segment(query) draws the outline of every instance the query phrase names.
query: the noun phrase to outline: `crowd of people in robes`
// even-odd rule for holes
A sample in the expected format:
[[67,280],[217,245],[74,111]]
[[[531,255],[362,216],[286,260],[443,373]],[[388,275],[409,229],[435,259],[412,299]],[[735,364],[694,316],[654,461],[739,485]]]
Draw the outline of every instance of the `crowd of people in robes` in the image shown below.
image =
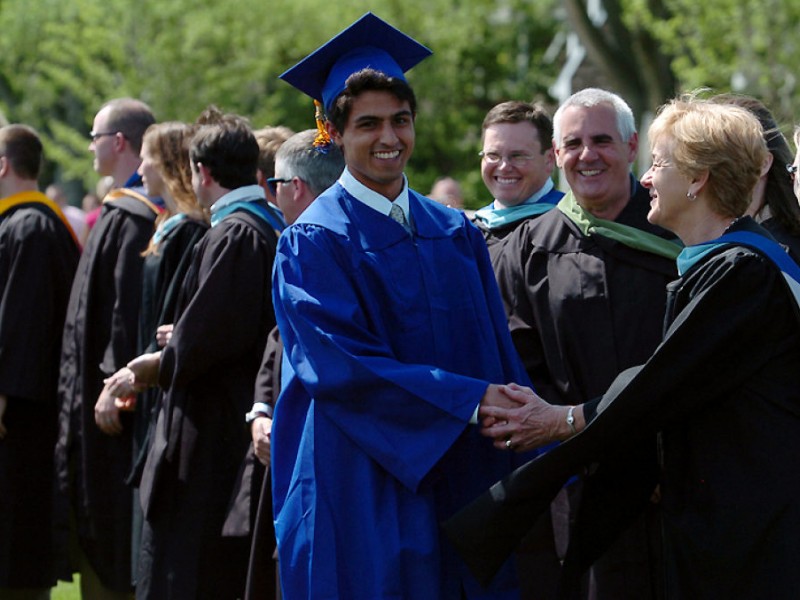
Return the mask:
[[[412,189],[404,171],[415,146],[417,99],[404,74],[433,52],[369,12],[280,76],[317,104],[317,127],[296,133],[281,125],[255,130],[245,118],[209,106],[194,122],[158,121],[144,101],[119,97],[98,108],[89,136],[95,171],[108,182],[93,225],[66,204],[58,184],[39,192],[43,147],[37,132],[23,124],[0,127],[0,599],[47,599],[55,582],[80,576],[81,597],[89,599],[538,599],[784,598],[800,585],[792,560],[798,552],[800,478],[791,467],[800,435],[800,187],[799,162],[767,107],[752,97],[681,95],[662,106],[648,131],[650,167],[639,180],[632,171],[640,147],[634,114],[620,95],[592,87],[574,93],[550,116],[542,104],[505,100],[488,111],[481,128],[480,173],[492,202],[467,214],[458,182],[444,176],[426,197]],[[566,186],[556,190],[552,173],[559,168]]]

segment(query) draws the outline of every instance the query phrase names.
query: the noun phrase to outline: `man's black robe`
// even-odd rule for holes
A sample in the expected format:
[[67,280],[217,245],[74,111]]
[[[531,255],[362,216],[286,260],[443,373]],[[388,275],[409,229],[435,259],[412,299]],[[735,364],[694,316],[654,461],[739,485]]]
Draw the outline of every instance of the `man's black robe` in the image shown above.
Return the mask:
[[[155,212],[143,202],[128,195],[104,203],[100,219],[91,232],[81,257],[73,284],[64,329],[59,386],[59,437],[56,451],[58,516],[57,542],[65,549],[68,542],[70,510],[75,517],[80,545],[104,585],[118,591],[129,591],[131,587],[131,516],[132,494],[125,481],[131,466],[132,444],[132,420],[129,415],[121,415],[124,431],[121,435],[109,436],[102,432],[95,423],[94,408],[103,386],[103,381],[136,356],[138,329],[138,316],[141,300],[142,255],[152,235]],[[58,578],[69,579],[76,566],[64,564]]]
[[146,460],[140,490],[145,519],[137,597],[145,599],[236,598],[244,593],[250,538],[224,538],[222,529],[241,459],[251,439],[243,420],[252,403],[254,385],[269,332],[275,324],[271,295],[271,274],[277,238],[273,230],[252,214],[238,210],[224,218],[199,241],[179,299],[172,339],[162,352],[159,378],[164,394],[151,447]]
[[[674,260],[632,248],[602,235],[585,236],[566,215],[556,208],[538,218],[527,221],[503,241],[502,252],[496,255],[494,266],[509,321],[512,338],[537,393],[552,404],[576,405],[601,395],[620,372],[629,367],[643,363],[650,356],[662,337],[665,303],[665,286],[677,277]],[[595,589],[616,598],[654,598],[652,565],[659,563],[648,556],[658,550],[657,529],[647,524],[644,519],[625,533],[612,551],[594,568]],[[629,202],[615,221],[655,235],[672,238],[670,234],[648,222],[649,192],[631,177],[633,193]],[[554,507],[556,518],[556,544],[560,551],[567,543],[567,520],[575,517],[567,512],[567,501],[562,497]],[[574,485],[569,492],[573,511],[578,487]],[[655,460],[655,447],[642,460]]]
[[53,452],[56,440],[58,411],[57,388],[62,331],[72,280],[79,257],[78,247],[68,229],[50,209],[41,204],[20,204],[0,215],[0,393],[7,395],[7,408],[3,420],[8,432],[6,438],[0,442],[0,588],[50,588],[55,582],[52,536],[53,468]]
[[[264,467],[256,456],[251,441],[243,461],[233,502],[226,521],[226,529],[252,532],[251,550],[249,560],[245,600],[272,600],[277,597],[276,543],[273,519],[271,480],[269,469]],[[270,409],[269,418],[280,394],[281,368],[284,348],[277,325],[270,333],[266,345],[263,360],[256,379],[253,401],[266,403]]]

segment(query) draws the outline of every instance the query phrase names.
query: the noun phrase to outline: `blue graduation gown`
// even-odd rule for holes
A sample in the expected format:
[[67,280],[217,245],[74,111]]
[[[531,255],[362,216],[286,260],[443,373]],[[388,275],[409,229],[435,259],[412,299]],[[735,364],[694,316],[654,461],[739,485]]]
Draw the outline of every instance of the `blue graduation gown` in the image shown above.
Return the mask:
[[358,201],[337,184],[320,196],[280,238],[274,273],[273,291],[276,315],[290,368],[273,418],[273,494],[284,598],[411,599],[459,599],[463,588],[468,598],[518,598],[516,577],[509,563],[488,590],[481,589],[439,533],[439,523],[520,461],[511,453],[498,451],[468,421],[490,383],[528,382],[512,343],[484,241],[460,211],[451,210],[410,191],[410,213],[416,234],[410,235],[396,222]]

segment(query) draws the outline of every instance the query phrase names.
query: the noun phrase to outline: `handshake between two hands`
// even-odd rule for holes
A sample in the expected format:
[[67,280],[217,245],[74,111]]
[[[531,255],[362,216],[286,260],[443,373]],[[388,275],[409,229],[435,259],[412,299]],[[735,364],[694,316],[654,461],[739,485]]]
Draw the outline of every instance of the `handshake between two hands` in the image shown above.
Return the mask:
[[478,414],[480,421],[482,435],[492,438],[495,448],[503,450],[528,451],[545,445],[551,442],[569,438],[573,433],[567,424],[566,417],[570,407],[550,404],[537,395],[530,388],[511,383],[506,385],[490,385],[481,401]]

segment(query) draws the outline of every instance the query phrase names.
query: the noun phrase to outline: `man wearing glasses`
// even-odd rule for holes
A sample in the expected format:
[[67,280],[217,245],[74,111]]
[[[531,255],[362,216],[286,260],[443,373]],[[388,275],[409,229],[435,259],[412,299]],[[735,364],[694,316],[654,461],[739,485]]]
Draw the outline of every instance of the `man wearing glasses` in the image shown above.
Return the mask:
[[138,171],[143,133],[155,120],[148,106],[137,100],[127,98],[110,101],[101,108],[94,119],[89,149],[94,155],[94,168],[99,175],[113,177],[114,186],[104,199],[103,210],[85,245],[72,287],[64,329],[59,387],[59,441],[56,449],[61,543],[69,549],[69,562],[58,575],[68,580],[74,571],[80,571],[83,597],[124,598],[131,597],[131,491],[124,481],[130,469],[132,445],[130,424],[114,405],[113,398],[103,393],[104,381],[136,355],[142,259],[141,255],[154,231],[155,217],[162,211],[160,200],[146,197]]
[[501,248],[496,243],[514,231],[525,220],[541,215],[553,208],[564,194],[554,188],[551,176],[555,163],[555,158],[552,146],[552,123],[546,112],[541,106],[518,101],[500,103],[487,113],[482,126],[483,149],[479,154],[481,158],[481,174],[484,182],[494,199],[492,203],[476,212],[473,221],[483,233],[493,261]]

